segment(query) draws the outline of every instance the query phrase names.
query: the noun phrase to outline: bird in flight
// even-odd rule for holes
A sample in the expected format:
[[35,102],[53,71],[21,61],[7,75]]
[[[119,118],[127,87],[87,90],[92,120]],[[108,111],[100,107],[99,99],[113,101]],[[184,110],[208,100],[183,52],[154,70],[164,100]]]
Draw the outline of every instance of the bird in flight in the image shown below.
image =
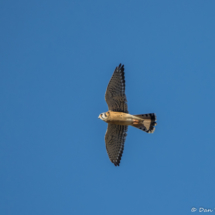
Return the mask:
[[100,114],[98,118],[108,123],[107,132],[106,130],[105,139],[106,149],[110,160],[115,166],[119,166],[122,155],[124,148],[124,144],[125,142],[127,129],[129,125],[142,130],[148,133],[153,133],[155,129],[156,121],[156,115],[153,113],[136,115],[132,115],[128,113],[127,102],[125,90],[124,65],[119,64],[116,68],[110,80],[106,90],[105,97],[108,107],[108,111]]

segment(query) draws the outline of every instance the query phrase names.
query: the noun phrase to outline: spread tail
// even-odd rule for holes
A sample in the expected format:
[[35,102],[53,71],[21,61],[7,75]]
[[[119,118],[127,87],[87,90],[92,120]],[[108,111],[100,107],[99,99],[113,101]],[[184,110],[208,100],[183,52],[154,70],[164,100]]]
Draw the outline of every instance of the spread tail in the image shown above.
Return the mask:
[[144,131],[148,133],[153,133],[155,129],[155,127],[154,126],[158,124],[156,122],[157,118],[156,120],[156,115],[154,113],[150,113],[148,114],[134,115],[134,116],[139,118],[140,119],[131,126],[133,126]]

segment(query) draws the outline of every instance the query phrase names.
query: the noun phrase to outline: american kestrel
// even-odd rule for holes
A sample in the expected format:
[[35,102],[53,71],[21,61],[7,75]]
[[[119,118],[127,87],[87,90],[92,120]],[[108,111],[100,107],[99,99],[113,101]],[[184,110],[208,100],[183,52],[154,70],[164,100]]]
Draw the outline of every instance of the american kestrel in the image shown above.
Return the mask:
[[108,123],[107,132],[106,130],[105,139],[106,149],[111,162],[116,166],[119,166],[123,151],[124,147],[124,143],[126,138],[128,125],[135,127],[144,131],[148,133],[153,133],[155,129],[156,121],[156,115],[153,113],[136,115],[132,115],[128,113],[127,102],[125,90],[124,65],[119,64],[116,68],[109,82],[105,95],[105,99],[108,105],[109,111],[100,114],[98,118]]

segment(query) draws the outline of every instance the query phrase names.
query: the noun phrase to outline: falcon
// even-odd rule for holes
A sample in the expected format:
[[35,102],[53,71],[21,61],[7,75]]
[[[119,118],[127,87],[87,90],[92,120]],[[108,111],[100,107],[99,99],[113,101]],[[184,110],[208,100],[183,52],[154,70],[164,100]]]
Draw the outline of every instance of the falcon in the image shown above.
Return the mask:
[[125,93],[125,84],[124,69],[124,65],[119,64],[116,68],[110,80],[106,90],[105,97],[108,107],[108,111],[100,114],[98,118],[108,123],[107,132],[106,130],[105,139],[106,149],[110,160],[115,166],[119,166],[123,151],[127,133],[127,129],[129,125],[139,129],[148,133],[153,133],[155,129],[156,121],[156,115],[153,113],[136,115],[132,115],[128,113],[127,101]]

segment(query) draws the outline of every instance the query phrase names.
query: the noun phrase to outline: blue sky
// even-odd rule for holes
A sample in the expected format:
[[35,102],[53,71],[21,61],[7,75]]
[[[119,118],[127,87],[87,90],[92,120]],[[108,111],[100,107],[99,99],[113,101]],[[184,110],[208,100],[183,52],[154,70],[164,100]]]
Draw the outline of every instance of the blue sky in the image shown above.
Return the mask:
[[[121,1],[85,1],[16,1],[12,0],[0,2],[0,22],[1,26],[0,43],[0,171],[0,215],[75,214],[130,214],[140,215],[145,214],[192,214],[191,207],[215,208],[215,189],[214,185],[215,151],[214,131],[215,105],[214,97],[215,63],[215,28],[214,1],[193,0],[169,1]],[[125,64],[126,92],[129,112],[133,114],[156,113],[158,122],[154,135],[129,127],[120,167],[116,167],[109,161],[104,140],[107,124],[97,118],[100,113],[107,111],[107,105],[104,98],[107,85],[115,68],[120,63]]]

